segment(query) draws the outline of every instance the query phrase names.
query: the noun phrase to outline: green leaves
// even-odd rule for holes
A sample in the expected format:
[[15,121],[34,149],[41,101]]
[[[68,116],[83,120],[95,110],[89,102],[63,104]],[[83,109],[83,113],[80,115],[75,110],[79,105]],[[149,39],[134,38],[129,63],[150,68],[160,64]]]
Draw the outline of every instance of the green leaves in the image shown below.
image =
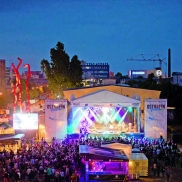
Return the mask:
[[82,73],[81,62],[79,61],[77,55],[73,56],[71,60],[69,56],[66,52],[64,47],[64,43],[58,42],[54,48],[50,49],[50,62],[47,60],[43,59],[41,62],[41,68],[42,70],[45,74],[48,80],[50,89],[54,95],[54,97],[60,96],[60,98],[63,97],[63,90],[74,87],[81,86],[82,82]]

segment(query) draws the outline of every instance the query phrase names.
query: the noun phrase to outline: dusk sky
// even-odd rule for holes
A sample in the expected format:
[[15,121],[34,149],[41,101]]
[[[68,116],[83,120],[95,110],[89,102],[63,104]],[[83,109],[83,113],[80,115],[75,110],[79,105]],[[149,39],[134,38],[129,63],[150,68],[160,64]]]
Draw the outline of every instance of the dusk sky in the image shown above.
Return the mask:
[[[138,69],[152,69],[159,66],[159,62],[137,62],[125,61],[130,57],[143,59],[139,54],[144,54],[146,59],[153,58],[156,54],[160,54],[161,59],[166,58],[164,61],[167,63],[167,54],[168,48],[171,48],[172,68],[172,72],[177,71],[182,72],[182,0],[90,0],[0,0],[0,40],[1,44],[0,49],[0,59],[6,59],[6,66],[10,66],[12,62],[18,63],[17,57],[23,58],[24,63],[30,63],[32,70],[40,70],[40,61],[44,58],[50,61],[50,48],[54,47],[58,41],[62,42],[65,46],[66,50],[71,58],[75,53],[80,60],[84,60],[89,63],[109,63],[111,71],[127,74],[127,70]],[[168,67],[163,63],[163,71],[166,72]]]

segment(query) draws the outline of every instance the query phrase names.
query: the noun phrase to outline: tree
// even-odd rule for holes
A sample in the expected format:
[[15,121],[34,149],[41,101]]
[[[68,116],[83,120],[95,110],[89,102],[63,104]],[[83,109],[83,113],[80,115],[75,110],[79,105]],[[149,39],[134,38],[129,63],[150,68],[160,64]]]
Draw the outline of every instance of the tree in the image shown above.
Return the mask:
[[43,59],[41,62],[41,68],[42,70],[45,74],[48,80],[50,91],[51,89],[55,97],[59,96],[63,97],[63,90],[70,88],[77,87],[82,85],[82,72],[81,63],[76,55],[72,57],[71,62],[69,56],[66,52],[64,48],[64,44],[60,42],[56,43],[56,47],[51,49],[50,52],[50,56],[51,60],[49,63],[48,60]]
[[115,78],[123,79],[122,78],[122,73],[118,72],[115,74]]
[[147,79],[151,81],[151,79],[152,81],[155,76],[154,73],[150,73],[149,75],[148,73],[148,78]]
[[0,96],[0,109],[6,109],[8,105],[13,105],[13,101],[14,101],[13,95],[11,90],[3,90],[1,95]]

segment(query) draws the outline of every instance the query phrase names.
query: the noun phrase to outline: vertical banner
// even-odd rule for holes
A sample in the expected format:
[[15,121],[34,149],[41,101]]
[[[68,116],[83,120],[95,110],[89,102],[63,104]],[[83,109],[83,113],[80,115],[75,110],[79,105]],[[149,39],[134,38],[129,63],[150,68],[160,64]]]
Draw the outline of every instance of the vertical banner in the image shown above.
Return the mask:
[[165,99],[145,99],[145,136],[148,137],[154,138],[158,138],[162,135],[164,139],[167,139],[167,100]]
[[54,137],[56,137],[58,139],[63,139],[66,137],[67,133],[67,101],[65,100],[45,100],[45,128],[46,132],[45,137],[46,135],[46,139],[50,140]]

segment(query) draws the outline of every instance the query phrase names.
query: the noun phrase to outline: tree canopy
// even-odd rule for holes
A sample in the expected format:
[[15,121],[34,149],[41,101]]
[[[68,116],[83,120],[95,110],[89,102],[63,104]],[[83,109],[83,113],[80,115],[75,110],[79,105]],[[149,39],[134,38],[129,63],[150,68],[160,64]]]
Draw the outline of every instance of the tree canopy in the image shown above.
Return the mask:
[[50,62],[44,58],[41,62],[41,68],[42,70],[45,74],[47,78],[49,85],[50,91],[51,89],[55,97],[59,96],[63,97],[63,90],[70,88],[72,88],[82,86],[82,70],[81,63],[79,60],[77,55],[74,55],[70,61],[70,57],[66,52],[64,47],[64,43],[58,42],[54,48],[50,49]]

